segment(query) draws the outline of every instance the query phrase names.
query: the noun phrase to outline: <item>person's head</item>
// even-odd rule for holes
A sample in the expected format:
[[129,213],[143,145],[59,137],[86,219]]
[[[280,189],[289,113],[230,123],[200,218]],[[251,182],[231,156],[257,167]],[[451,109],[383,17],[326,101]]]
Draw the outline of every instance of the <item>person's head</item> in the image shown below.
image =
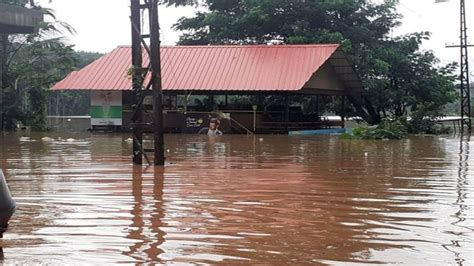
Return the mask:
[[213,118],[210,120],[209,129],[214,130],[218,129],[218,128],[220,124],[220,122],[217,118]]

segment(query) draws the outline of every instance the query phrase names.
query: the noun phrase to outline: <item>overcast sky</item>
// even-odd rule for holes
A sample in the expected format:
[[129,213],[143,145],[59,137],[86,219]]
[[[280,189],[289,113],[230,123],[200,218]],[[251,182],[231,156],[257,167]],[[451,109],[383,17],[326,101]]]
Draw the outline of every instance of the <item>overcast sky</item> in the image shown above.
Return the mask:
[[[55,10],[58,19],[69,23],[76,29],[77,34],[70,37],[70,42],[76,46],[76,50],[107,52],[119,45],[126,45],[130,44],[129,0],[53,0],[51,4],[48,0],[38,0],[45,7],[49,7]],[[419,31],[429,31],[433,34],[432,39],[425,44],[426,49],[434,50],[437,56],[445,63],[459,60],[459,49],[446,49],[445,44],[459,43],[459,0],[453,0],[449,3],[434,4],[434,0],[401,0],[400,11],[403,15],[403,25],[392,32],[393,36]],[[195,11],[193,7],[179,8],[168,8],[162,7],[160,11],[160,20],[162,31],[162,43],[172,45],[177,41],[180,34],[171,29],[172,25],[182,16],[192,16]],[[467,1],[468,15],[472,14],[471,18],[468,18],[468,25],[474,25],[474,5],[473,1]],[[474,41],[474,26],[467,35]],[[474,50],[470,56],[472,62],[474,58]]]

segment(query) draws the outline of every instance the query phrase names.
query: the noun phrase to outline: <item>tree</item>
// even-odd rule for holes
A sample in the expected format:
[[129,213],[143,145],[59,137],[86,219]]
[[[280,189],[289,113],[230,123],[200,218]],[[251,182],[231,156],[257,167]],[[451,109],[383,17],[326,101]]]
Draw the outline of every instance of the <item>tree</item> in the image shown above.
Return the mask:
[[[49,115],[58,116],[67,116],[90,115],[90,91],[55,91],[49,93],[49,98],[48,102],[49,110]],[[73,56],[74,62],[73,68],[71,71],[75,70],[79,70],[97,59],[104,54],[93,52],[78,51],[73,53],[72,58]]]
[[72,69],[74,63],[72,46],[65,44],[62,37],[65,32],[72,33],[75,31],[67,23],[56,21],[54,14],[50,9],[42,9],[46,15],[54,20],[51,22],[45,22],[40,25],[40,29],[38,33],[26,35],[12,35],[2,38],[2,45],[4,49],[2,82],[5,95],[4,103],[5,107],[5,127],[10,129],[15,127],[18,121],[29,125],[35,130],[45,130],[47,126],[47,96],[50,86],[62,78]]
[[367,76],[366,83],[378,109],[385,117],[390,116],[401,117],[409,114],[433,117],[437,117],[442,115],[443,107],[454,101],[457,95],[455,85],[457,64],[454,63],[443,66],[439,66],[439,61],[431,51],[421,51],[422,40],[429,40],[429,33],[423,32],[387,40],[375,53],[382,64],[379,68],[374,68],[373,74]]
[[[412,111],[423,112],[429,115],[439,114],[444,105],[452,101],[455,90],[453,77],[454,65],[439,66],[439,62],[432,52],[420,50],[423,41],[429,39],[429,34],[425,32],[394,38],[390,36],[392,29],[400,25],[401,16],[397,11],[398,0],[389,0],[378,3],[368,0],[339,1],[291,0],[205,0],[200,3],[207,7],[207,11],[199,12],[193,17],[180,19],[174,28],[184,32],[178,43],[187,45],[226,44],[265,44],[272,40],[277,40],[289,44],[340,43],[343,50],[354,64],[370,93],[376,111],[371,119],[373,121],[380,121],[380,116],[405,116]],[[164,1],[168,4],[180,5],[182,1]],[[194,2],[188,4],[198,4]]]

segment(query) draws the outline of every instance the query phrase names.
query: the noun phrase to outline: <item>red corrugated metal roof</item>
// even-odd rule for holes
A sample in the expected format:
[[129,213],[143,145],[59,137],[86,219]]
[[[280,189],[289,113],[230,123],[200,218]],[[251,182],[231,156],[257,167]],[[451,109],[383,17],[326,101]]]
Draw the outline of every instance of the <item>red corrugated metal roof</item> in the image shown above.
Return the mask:
[[[235,46],[176,46],[162,47],[162,58],[163,90],[246,91],[296,91],[301,89],[311,77],[331,56],[340,45],[335,44],[321,45]],[[132,86],[131,79],[127,75],[128,70],[131,66],[131,47],[120,46],[79,71],[73,72],[54,86],[52,90],[131,90]],[[148,56],[144,53],[144,65],[148,65]]]

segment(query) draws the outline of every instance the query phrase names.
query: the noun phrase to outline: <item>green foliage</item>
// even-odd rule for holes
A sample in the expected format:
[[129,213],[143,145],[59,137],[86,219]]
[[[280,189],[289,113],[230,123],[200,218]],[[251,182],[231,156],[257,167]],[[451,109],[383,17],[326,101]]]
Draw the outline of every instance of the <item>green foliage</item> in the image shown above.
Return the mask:
[[14,37],[9,39],[7,54],[7,61],[5,65],[3,82],[6,99],[5,98],[6,127],[10,129],[14,127],[17,121],[29,125],[35,130],[45,130],[47,119],[47,100],[49,88],[56,82],[60,80],[73,67],[73,51],[71,47],[64,44],[58,39],[55,40],[47,39],[47,46],[41,39],[28,36],[25,38]]
[[77,71],[83,68],[96,60],[102,56],[104,55],[102,53],[83,51],[75,51],[73,57],[75,62],[74,67]]
[[403,139],[407,137],[408,133],[408,129],[406,120],[402,119],[395,120],[384,120],[381,124],[374,128],[356,128],[352,130],[352,132],[341,135],[343,139],[357,139],[372,140],[395,139]]
[[420,115],[424,112],[416,114],[408,120],[404,118],[392,119],[385,119],[377,127],[369,128],[355,128],[350,132],[343,134],[341,138],[344,139],[357,139],[372,140],[395,139],[403,139],[407,137],[409,133],[412,134],[445,134],[449,133],[449,128],[445,128],[437,123],[434,118],[429,118]]
[[421,51],[420,48],[423,40],[429,39],[429,33],[418,33],[391,40],[375,52],[386,65],[380,68],[374,68],[375,73],[366,77],[366,85],[373,96],[374,102],[378,111],[387,117],[393,116],[397,117],[410,116],[414,114],[427,117],[431,117],[440,115],[446,105],[452,102],[456,99],[455,74],[456,68],[456,64],[449,64],[445,66],[438,67],[440,61],[429,51]]
[[420,108],[413,112],[412,111],[410,119],[408,122],[408,129],[410,133],[417,134],[433,134],[437,135],[450,133],[450,128],[445,127],[436,122],[436,119],[443,116],[437,112],[431,112],[422,106]]
[[[2,80],[4,96],[4,103],[2,107],[4,114],[6,129],[13,129],[19,123],[31,126],[32,130],[42,131],[47,130],[48,101],[52,102],[49,89],[73,70],[81,68],[97,57],[97,53],[74,52],[71,46],[65,44],[62,36],[67,32],[72,33],[73,29],[66,23],[55,21],[41,24],[39,33],[27,35],[14,35],[2,39],[1,44],[5,53],[1,58],[4,67]],[[89,100],[84,101],[85,97],[79,97],[78,93],[66,92],[60,97],[73,95],[80,100],[66,101],[67,109],[86,106]],[[55,14],[50,10],[42,10],[53,19]]]
[[[54,116],[78,116],[89,115],[90,111],[90,91],[50,91],[48,94],[48,114]],[[103,55],[100,53],[79,51],[77,52],[73,52],[72,57],[74,62],[72,68],[68,72],[81,69]],[[64,74],[61,79],[66,76]]]
[[386,1],[379,5],[367,0],[353,1],[312,1],[290,0],[205,0],[205,5],[208,11],[198,13],[195,17],[181,19],[175,27],[188,32],[182,36],[182,43],[197,44],[247,43],[251,44],[258,43],[266,43],[271,40],[279,39],[287,43],[306,43],[337,42],[343,43],[346,48],[361,50],[369,48],[372,42],[377,42],[387,34],[398,22],[399,15],[396,11],[396,1]]

